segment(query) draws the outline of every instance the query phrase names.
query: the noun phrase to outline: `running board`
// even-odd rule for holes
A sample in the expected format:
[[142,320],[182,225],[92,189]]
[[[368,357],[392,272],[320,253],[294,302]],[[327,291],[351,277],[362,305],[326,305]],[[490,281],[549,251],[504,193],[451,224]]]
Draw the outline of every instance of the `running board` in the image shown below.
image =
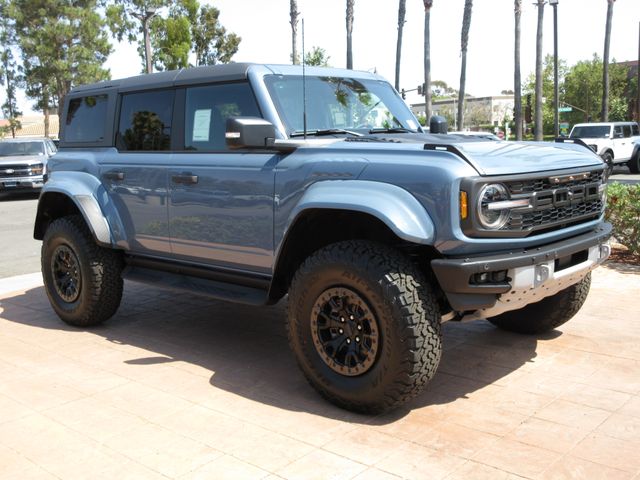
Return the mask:
[[248,286],[226,283],[210,279],[200,278],[164,271],[129,265],[123,272],[123,278],[135,282],[143,283],[185,293],[191,293],[216,299],[252,305],[266,305],[268,297],[268,290]]

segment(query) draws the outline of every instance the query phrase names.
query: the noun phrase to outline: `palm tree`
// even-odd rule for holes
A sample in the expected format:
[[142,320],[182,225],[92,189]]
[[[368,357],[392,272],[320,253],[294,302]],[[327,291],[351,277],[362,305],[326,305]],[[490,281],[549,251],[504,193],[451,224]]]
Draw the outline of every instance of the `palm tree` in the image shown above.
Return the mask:
[[521,84],[520,50],[521,26],[522,0],[514,0],[515,23],[514,54],[514,117],[516,132],[516,140],[522,140],[522,107]]
[[397,41],[396,58],[395,81],[395,88],[398,92],[400,88],[400,70],[401,56],[403,33],[403,29],[405,21],[406,9],[406,0],[399,0],[398,21],[398,34]]
[[535,128],[534,137],[536,141],[543,141],[543,116],[542,111],[543,79],[542,55],[543,25],[543,20],[545,0],[537,0],[538,16],[536,43],[536,62],[535,85]]
[[431,104],[432,100],[431,89],[431,78],[430,71],[431,67],[430,50],[430,11],[433,5],[433,0],[423,0],[425,10],[424,31],[424,80],[425,110],[425,118],[428,123],[431,115]]
[[299,61],[297,49],[297,31],[298,19],[299,13],[297,7],[297,0],[290,0],[290,21],[292,33],[292,63],[295,65],[299,64]]
[[472,9],[472,0],[465,0],[461,38],[461,67],[460,84],[457,117],[457,128],[461,130],[463,129],[463,124],[464,118],[463,114],[464,110],[465,86],[466,82],[466,58]]
[[609,99],[609,60],[610,40],[612,24],[613,7],[615,0],[607,0],[608,5],[607,10],[605,36],[603,60],[603,89],[602,106],[601,119],[604,123],[608,121]]
[[355,0],[346,0],[346,19],[347,41],[347,66],[346,64],[347,69],[353,69],[352,37],[353,26],[354,18],[354,8]]

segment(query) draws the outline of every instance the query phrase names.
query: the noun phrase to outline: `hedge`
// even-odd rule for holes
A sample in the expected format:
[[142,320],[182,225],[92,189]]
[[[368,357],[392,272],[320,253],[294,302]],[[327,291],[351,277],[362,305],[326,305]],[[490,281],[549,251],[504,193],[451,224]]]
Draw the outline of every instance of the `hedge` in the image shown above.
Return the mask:
[[640,256],[640,185],[629,185],[617,183],[611,183],[607,189],[608,198],[606,216],[607,220],[613,224],[613,234],[618,242],[627,247],[632,254]]

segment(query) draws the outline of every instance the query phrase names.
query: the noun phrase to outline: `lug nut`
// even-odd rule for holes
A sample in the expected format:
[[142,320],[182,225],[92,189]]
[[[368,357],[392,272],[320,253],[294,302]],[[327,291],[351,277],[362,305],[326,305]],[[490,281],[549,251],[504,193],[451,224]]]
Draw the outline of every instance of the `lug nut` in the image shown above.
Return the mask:
[[358,337],[355,338],[356,342],[360,342],[360,338]]
[[344,332],[344,330],[343,329],[339,329],[339,334],[343,334]]
[[340,320],[343,324],[345,321],[344,317],[340,317]]
[[354,320],[354,316],[352,315],[350,315],[349,318],[350,320]]
[[347,338],[346,341],[347,344],[350,344],[351,343],[351,339]]
[[357,328],[360,332],[362,330],[362,326],[360,325],[358,325]]

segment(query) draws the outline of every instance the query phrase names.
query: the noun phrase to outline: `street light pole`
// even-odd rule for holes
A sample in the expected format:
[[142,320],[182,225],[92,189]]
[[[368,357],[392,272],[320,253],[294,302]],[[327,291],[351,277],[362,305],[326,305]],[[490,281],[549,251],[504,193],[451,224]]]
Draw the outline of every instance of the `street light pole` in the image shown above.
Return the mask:
[[558,0],[549,0],[550,5],[553,7],[554,29],[554,136],[559,137],[559,91],[558,68],[558,33],[557,12]]
[[150,20],[156,15],[156,8],[152,7],[148,7],[144,13],[145,14],[137,13],[133,13],[131,14],[142,22],[143,30],[143,34],[145,50],[145,55],[146,73],[148,74],[153,73],[153,70],[151,54],[151,47],[149,29]]

